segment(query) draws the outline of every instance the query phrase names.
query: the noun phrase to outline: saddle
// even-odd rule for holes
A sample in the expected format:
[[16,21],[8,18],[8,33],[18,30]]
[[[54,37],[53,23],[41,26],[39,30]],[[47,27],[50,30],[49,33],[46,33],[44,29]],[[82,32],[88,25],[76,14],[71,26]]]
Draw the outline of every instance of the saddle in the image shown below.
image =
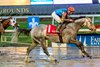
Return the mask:
[[58,35],[56,31],[56,29],[57,29],[55,25],[49,24],[48,24],[46,28],[46,35]]
[[47,24],[46,31],[46,35],[50,36],[54,35],[52,36],[59,36],[59,39],[62,44],[63,42],[62,37],[63,36],[59,34],[56,32],[56,28],[57,29],[55,25],[49,24],[48,26]]

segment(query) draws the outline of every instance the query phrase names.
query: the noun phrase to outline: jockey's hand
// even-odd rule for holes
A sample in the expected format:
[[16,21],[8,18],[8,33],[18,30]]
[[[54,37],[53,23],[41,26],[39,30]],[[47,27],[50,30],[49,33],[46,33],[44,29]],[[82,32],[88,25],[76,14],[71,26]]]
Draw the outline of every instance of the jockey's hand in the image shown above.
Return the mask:
[[64,21],[63,17],[62,19],[61,17],[61,23],[65,22]]
[[74,20],[70,19],[65,19],[64,21],[70,22],[74,22]]
[[70,19],[69,18],[69,22],[74,22],[74,20]]

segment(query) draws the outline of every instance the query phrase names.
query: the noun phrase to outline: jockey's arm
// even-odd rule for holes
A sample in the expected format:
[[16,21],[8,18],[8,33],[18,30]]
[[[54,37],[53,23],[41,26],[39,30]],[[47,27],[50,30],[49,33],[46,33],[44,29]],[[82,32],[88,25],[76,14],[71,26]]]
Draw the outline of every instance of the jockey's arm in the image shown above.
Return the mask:
[[65,19],[67,14],[68,13],[64,12],[63,11],[61,19],[62,23],[61,21],[62,24]]
[[63,12],[61,20],[63,24],[64,21],[70,22],[74,22],[73,21],[72,19],[67,17],[66,19],[67,13],[65,12]]

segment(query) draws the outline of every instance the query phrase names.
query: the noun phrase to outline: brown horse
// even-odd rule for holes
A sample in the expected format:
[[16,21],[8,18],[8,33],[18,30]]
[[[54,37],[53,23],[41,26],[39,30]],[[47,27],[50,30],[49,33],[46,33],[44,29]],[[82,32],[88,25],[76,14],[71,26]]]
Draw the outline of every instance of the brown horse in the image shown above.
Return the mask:
[[[93,58],[84,50],[84,46],[82,42],[80,42],[76,39],[77,33],[81,27],[82,28],[84,26],[91,30],[92,31],[96,31],[96,29],[94,25],[93,26],[92,22],[90,18],[80,18],[82,19],[78,19],[73,22],[75,23],[70,23],[66,25],[66,22],[64,23],[66,27],[62,32],[61,37],[62,35],[62,43],[71,43],[76,45],[81,51],[82,52],[82,56],[85,57],[85,56],[91,58]],[[46,40],[50,40],[52,42],[59,43],[57,42],[61,43],[60,38],[59,40],[59,36],[57,33],[55,37],[55,35],[47,35],[46,32],[47,25],[42,24],[42,25],[37,26],[33,28],[32,29],[30,32],[32,39],[32,45],[28,47],[30,48],[27,49],[27,55],[25,59],[26,62],[30,62],[30,59],[29,54],[33,48],[34,49],[39,43],[41,45],[43,49],[45,54],[51,59],[49,60],[57,61],[55,58],[50,55],[47,49],[46,44]]]
[[2,18],[0,18],[0,33],[3,34],[4,30],[2,23],[1,24]]
[[0,38],[2,33],[3,34],[5,32],[5,28],[6,30],[9,26],[18,27],[18,23],[16,23],[15,19],[10,16],[9,18],[5,19],[0,18]]

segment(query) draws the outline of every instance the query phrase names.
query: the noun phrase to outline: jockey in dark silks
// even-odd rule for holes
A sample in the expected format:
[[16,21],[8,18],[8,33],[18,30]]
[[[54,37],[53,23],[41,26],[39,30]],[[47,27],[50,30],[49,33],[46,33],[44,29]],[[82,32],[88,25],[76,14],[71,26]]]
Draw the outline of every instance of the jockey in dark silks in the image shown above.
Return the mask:
[[0,18],[0,33],[1,35],[4,31],[4,30],[3,26],[1,22],[2,22],[2,18]]
[[0,18],[0,27],[2,25],[1,20],[2,22],[2,18]]
[[2,18],[0,18],[0,26],[1,24]]
[[70,6],[70,7],[67,8],[69,9],[64,8],[55,10],[52,14],[52,16],[59,24],[57,29],[57,33],[60,33],[64,30],[62,29],[61,29],[63,25],[63,22],[66,21],[69,23],[69,22],[73,22],[73,20],[69,18],[69,15],[73,13],[74,13],[75,10],[74,7]]

